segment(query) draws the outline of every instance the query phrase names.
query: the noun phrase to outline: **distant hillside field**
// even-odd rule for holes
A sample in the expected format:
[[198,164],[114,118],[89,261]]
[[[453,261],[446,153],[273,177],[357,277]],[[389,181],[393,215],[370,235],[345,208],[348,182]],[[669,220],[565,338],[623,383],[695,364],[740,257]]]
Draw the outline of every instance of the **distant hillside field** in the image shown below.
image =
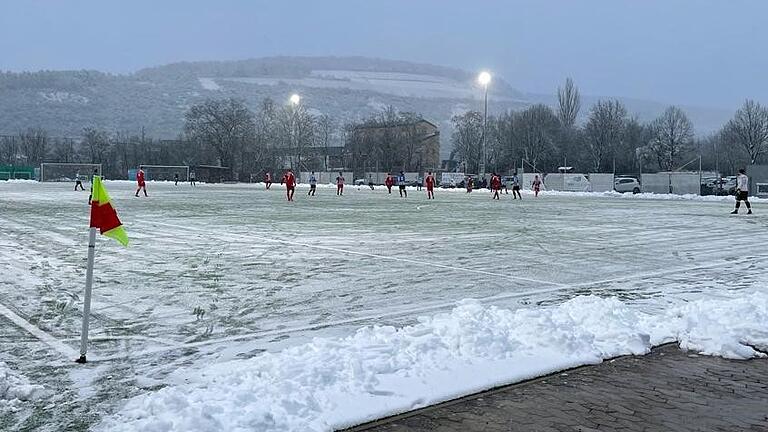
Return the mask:
[[[443,132],[441,154],[449,153],[450,117],[471,109],[482,110],[482,89],[475,83],[475,73],[434,65],[358,57],[273,57],[239,61],[179,63],[145,69],[129,75],[112,75],[94,71],[44,71],[32,73],[0,73],[0,134],[13,134],[30,127],[41,127],[56,136],[79,136],[84,126],[95,126],[114,131],[138,131],[143,127],[148,135],[159,138],[176,138],[183,125],[183,116],[188,107],[207,98],[237,97],[243,99],[254,110],[265,96],[284,102],[294,91],[302,96],[302,102],[314,112],[328,114],[340,123],[359,119],[391,104],[401,111],[413,111],[438,124]],[[492,84],[489,106],[491,112],[523,108],[533,103],[543,102],[552,105],[556,103],[555,95],[540,95],[521,92],[496,76]],[[718,128],[733,114],[726,110],[684,107],[694,122],[697,132],[708,132]],[[642,120],[650,120],[661,112],[665,106],[654,102],[623,99],[630,112]],[[582,116],[597,98],[584,96]]]

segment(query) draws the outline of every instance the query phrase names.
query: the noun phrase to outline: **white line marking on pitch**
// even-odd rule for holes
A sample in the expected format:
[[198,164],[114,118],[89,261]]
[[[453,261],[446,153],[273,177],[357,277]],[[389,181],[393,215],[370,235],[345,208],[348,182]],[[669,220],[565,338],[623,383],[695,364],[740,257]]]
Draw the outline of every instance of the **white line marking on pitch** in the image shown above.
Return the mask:
[[33,325],[0,303],[0,315],[3,315],[16,325],[30,333],[38,339],[57,351],[70,360],[74,360],[79,355],[77,351],[61,342],[57,339]]

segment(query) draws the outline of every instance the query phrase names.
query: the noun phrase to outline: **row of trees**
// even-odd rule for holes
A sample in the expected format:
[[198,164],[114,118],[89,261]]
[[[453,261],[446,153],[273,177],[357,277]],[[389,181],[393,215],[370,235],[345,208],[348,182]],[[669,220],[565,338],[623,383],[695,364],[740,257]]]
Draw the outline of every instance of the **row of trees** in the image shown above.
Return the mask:
[[326,115],[314,116],[303,105],[297,104],[279,106],[267,97],[256,112],[252,111],[239,99],[208,100],[189,109],[185,116],[184,138],[202,147],[207,146],[221,166],[228,166],[236,176],[243,180],[251,174],[268,169],[282,168],[285,163],[294,170],[305,169],[327,169],[327,160],[319,160],[315,153],[309,152],[312,147],[329,147],[335,135],[335,121]]
[[[92,127],[85,127],[79,139],[49,137],[44,130],[34,129],[0,139],[0,163],[37,166],[42,162],[100,163],[106,176],[123,177],[127,170],[141,165],[214,165],[229,167],[233,177],[245,182],[254,174],[283,169],[327,171],[346,167],[360,172],[377,168],[415,171],[420,169],[423,155],[417,145],[424,136],[418,126],[419,114],[399,112],[390,107],[357,123],[349,123],[339,127],[336,120],[326,115],[313,115],[301,104],[278,105],[267,97],[254,112],[240,99],[210,99],[189,108],[185,115],[184,129],[176,140],[158,140],[147,137],[143,130],[139,133],[114,132]],[[337,147],[344,143],[344,152],[333,161],[329,161],[330,147]]]
[[43,129],[30,129],[13,136],[0,136],[0,165],[38,166],[43,162],[74,163],[100,163],[106,176],[117,178],[124,178],[128,170],[142,164],[171,165],[186,165],[207,162],[210,158],[204,148],[195,147],[195,143],[176,140],[158,140],[147,137],[143,130],[138,133],[118,132],[110,133],[106,130],[90,127],[85,127],[79,139],[72,138],[52,137]]
[[229,167],[234,178],[247,181],[251,174],[283,168],[286,163],[293,169],[328,169],[327,161],[306,153],[310,147],[330,147],[338,137],[336,123],[329,116],[314,116],[301,105],[278,106],[270,99],[265,99],[254,113],[239,99],[208,100],[193,106],[186,112],[184,130],[175,140],[158,140],[147,137],[145,133],[112,132],[94,127],[84,127],[80,139],[51,137],[43,129],[31,129],[12,136],[0,136],[0,164],[36,166],[43,162],[101,163],[105,175],[123,178],[129,168],[134,168],[141,164],[168,165],[216,165]]
[[[358,123],[339,126],[338,122],[326,115],[313,115],[301,104],[279,105],[265,98],[254,112],[238,99],[208,100],[186,111],[184,131],[174,140],[153,140],[142,133],[113,132],[87,126],[79,139],[50,137],[43,129],[30,129],[13,136],[0,136],[0,164],[36,166],[43,162],[102,163],[106,175],[118,177],[140,164],[175,165],[218,165],[230,167],[233,178],[247,181],[250,175],[289,166],[295,170],[331,170],[345,166],[357,172],[396,168],[414,172],[422,168],[414,146],[421,131],[415,126],[421,118],[417,113],[399,112],[391,107]],[[708,136],[695,138],[693,123],[682,109],[671,105],[654,121],[642,122],[632,116],[618,99],[599,100],[591,106],[580,125],[581,97],[573,81],[569,79],[558,90],[557,110],[541,104],[489,117],[485,129],[481,112],[471,111],[453,117],[452,148],[451,159],[462,163],[464,172],[478,172],[482,155],[483,132],[486,132],[486,165],[490,171],[509,172],[523,164],[541,171],[550,171],[566,164],[585,171],[635,173],[641,170],[673,170],[700,156],[705,169],[732,172],[744,165],[765,162],[768,151],[768,108],[749,99],[720,130]],[[328,148],[345,144],[345,159],[330,165]]]
[[[552,171],[560,166],[569,165],[585,171],[603,172],[634,173],[643,170],[675,170],[701,155],[703,168],[734,172],[738,167],[763,161],[768,150],[768,108],[748,99],[721,130],[709,136],[696,138],[692,122],[681,108],[671,105],[655,120],[645,123],[630,115],[622,102],[614,99],[600,100],[590,107],[583,124],[576,123],[582,104],[579,90],[570,78],[558,90],[558,106],[556,110],[544,105],[534,105],[519,111],[510,111],[488,118],[486,133],[487,161],[488,169],[503,172],[512,171],[523,164],[527,164],[526,170]],[[481,112],[470,111],[453,117],[452,158],[463,163],[462,168],[469,172],[478,172],[482,155],[483,121]]]

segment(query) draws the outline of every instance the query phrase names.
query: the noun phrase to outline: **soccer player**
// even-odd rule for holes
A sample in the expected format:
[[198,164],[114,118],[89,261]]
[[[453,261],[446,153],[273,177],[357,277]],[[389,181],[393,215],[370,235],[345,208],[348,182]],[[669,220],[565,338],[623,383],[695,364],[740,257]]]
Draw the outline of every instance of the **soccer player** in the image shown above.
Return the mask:
[[466,189],[466,193],[471,193],[473,188],[473,180],[471,176],[467,176],[465,182]]
[[429,171],[428,174],[425,179],[425,183],[427,191],[428,199],[434,199],[434,193],[435,179],[431,171]]
[[288,169],[282,178],[281,183],[284,183],[286,187],[286,195],[288,201],[293,201],[293,194],[294,196],[296,182],[295,177],[291,169]]
[[178,173],[174,173],[174,185],[178,187],[179,175]]
[[387,176],[387,177],[385,181],[385,184],[387,188],[389,194],[391,194],[392,187],[394,184],[394,179],[392,175],[388,171]]
[[492,198],[493,199],[500,200],[500,196],[499,194],[501,187],[501,181],[499,176],[494,172],[493,172],[491,176],[491,178],[490,185],[493,193]]
[[506,176],[500,176],[501,187],[505,192],[505,194],[509,194],[508,185],[508,177]]
[[136,175],[137,183],[138,187],[135,196],[137,197],[139,196],[139,192],[143,190],[145,198],[146,197],[148,196],[146,188],[145,177],[145,172],[140,167]]
[[518,177],[517,172],[515,172],[511,179],[513,194],[513,199],[518,199],[516,198],[522,199],[522,197],[520,193],[520,182]]
[[405,175],[403,171],[400,171],[400,174],[398,175],[397,182],[399,187],[399,191],[400,197],[407,197],[406,183],[406,179]]
[[345,180],[342,172],[339,172],[339,176],[336,178],[337,188],[337,196],[342,196],[343,194],[344,184]]
[[314,171],[312,171],[309,178],[310,189],[308,193],[308,196],[315,196],[316,189],[317,183],[317,179],[315,175]]
[[534,179],[532,183],[532,188],[536,197],[537,197],[540,191],[542,183],[538,175],[535,175]]
[[76,174],[75,178],[76,182],[74,190],[77,191],[79,186],[80,188],[80,190],[84,190],[80,173],[79,174],[79,170]]
[[194,171],[190,171],[189,176],[190,185],[194,187],[195,185],[196,187],[196,175]]
[[741,201],[744,201],[746,206],[748,210],[747,214],[752,214],[751,206],[748,200],[749,188],[749,179],[745,172],[745,169],[741,168],[743,169],[739,169],[739,173],[737,176],[736,201],[735,208],[730,214],[737,214],[740,207]]
[[269,190],[271,186],[272,182],[272,177],[270,172],[267,172],[265,175],[265,181],[266,189]]

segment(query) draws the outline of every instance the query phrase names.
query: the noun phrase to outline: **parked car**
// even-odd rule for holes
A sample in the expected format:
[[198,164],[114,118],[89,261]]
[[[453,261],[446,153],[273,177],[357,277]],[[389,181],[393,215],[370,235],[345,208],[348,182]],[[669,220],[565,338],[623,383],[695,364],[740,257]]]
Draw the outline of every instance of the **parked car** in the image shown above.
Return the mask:
[[637,194],[641,192],[640,183],[636,178],[630,177],[617,177],[614,181],[614,190],[621,193],[630,192]]
[[723,190],[728,192],[727,193],[730,195],[734,195],[736,194],[737,182],[737,177],[735,176],[729,176],[723,179],[726,181],[723,184]]

